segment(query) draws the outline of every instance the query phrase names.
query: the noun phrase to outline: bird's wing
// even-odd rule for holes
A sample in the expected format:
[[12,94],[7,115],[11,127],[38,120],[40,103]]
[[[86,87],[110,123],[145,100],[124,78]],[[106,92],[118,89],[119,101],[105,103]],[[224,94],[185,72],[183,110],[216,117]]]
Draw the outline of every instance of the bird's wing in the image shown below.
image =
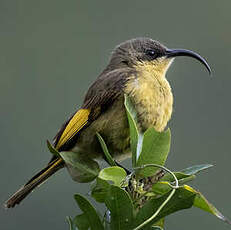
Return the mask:
[[80,109],[75,113],[65,127],[65,128],[62,132],[58,141],[55,147],[58,149],[62,146],[76,134],[88,123],[89,113],[90,115],[90,109]]
[[54,147],[58,150],[62,151],[69,150],[69,143],[82,129],[91,124],[91,122],[98,118],[112,103],[117,97],[123,93],[123,88],[128,78],[129,71],[123,70],[116,70],[106,73],[104,73],[98,77],[97,81],[94,82],[89,89],[86,95],[82,108],[75,113],[71,117],[62,127],[54,139]]

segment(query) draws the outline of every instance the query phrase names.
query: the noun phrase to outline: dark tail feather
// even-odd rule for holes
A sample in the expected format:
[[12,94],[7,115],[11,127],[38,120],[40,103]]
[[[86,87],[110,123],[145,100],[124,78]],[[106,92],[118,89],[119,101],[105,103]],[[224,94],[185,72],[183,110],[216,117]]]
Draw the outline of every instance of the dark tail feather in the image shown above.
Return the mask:
[[21,188],[6,201],[5,206],[7,208],[12,208],[17,204],[18,204],[38,186],[48,179],[48,178],[61,168],[64,167],[64,163],[62,159],[60,157],[52,162],[51,162],[43,169],[33,177]]

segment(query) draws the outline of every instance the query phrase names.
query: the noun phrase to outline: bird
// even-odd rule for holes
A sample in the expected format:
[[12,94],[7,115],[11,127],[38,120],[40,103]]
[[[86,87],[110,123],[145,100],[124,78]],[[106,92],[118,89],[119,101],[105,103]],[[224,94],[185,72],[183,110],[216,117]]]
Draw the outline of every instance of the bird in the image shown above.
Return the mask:
[[[103,137],[114,159],[123,160],[131,155],[130,147],[129,128],[124,102],[125,94],[129,97],[136,111],[139,131],[143,131],[153,126],[157,132],[162,132],[171,118],[173,107],[173,96],[171,87],[166,77],[166,73],[175,58],[181,56],[188,56],[196,59],[206,67],[209,73],[211,73],[211,69],[206,60],[198,54],[190,50],[182,49],[170,49],[159,42],[150,38],[142,37],[128,40],[115,47],[107,66],[91,85],[86,94],[82,105],[62,126],[54,138],[53,146],[58,152],[69,151],[81,153],[83,157],[94,159],[102,158],[104,155],[96,135],[97,132]],[[48,165],[40,171],[34,176],[5,202],[5,208],[11,208],[18,204],[26,197],[37,187],[60,169],[65,167],[65,161],[59,156],[53,156]]]

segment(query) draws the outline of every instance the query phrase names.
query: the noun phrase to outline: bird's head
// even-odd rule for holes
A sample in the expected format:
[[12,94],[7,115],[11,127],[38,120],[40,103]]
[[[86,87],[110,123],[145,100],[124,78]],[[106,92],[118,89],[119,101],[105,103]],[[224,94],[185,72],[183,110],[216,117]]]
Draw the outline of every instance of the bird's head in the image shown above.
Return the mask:
[[140,68],[145,67],[146,70],[154,71],[157,74],[164,75],[175,57],[182,56],[186,56],[194,58],[201,62],[207,69],[211,74],[211,70],[205,59],[198,54],[192,51],[184,49],[169,49],[157,41],[153,40],[149,38],[135,38],[137,39],[132,39],[120,44],[121,45],[117,46],[113,52],[110,64],[111,68],[125,67],[127,66],[133,68]]

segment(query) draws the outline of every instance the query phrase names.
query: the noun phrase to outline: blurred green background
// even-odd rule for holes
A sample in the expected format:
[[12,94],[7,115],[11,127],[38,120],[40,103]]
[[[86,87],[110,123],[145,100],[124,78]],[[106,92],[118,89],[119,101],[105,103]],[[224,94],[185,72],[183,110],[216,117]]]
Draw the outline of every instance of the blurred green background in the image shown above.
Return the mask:
[[[50,157],[46,147],[46,138],[51,140],[67,117],[80,106],[89,84],[93,81],[106,65],[114,46],[125,40],[136,37],[147,36],[160,41],[171,48],[186,48],[196,51],[207,59],[213,70],[213,78],[210,78],[202,65],[190,58],[178,58],[168,72],[167,76],[172,86],[175,98],[174,111],[170,125],[172,132],[172,146],[167,166],[172,169],[181,169],[195,164],[212,163],[215,167],[201,174],[193,185],[206,195],[209,200],[225,215],[231,218],[230,194],[231,190],[230,177],[230,163],[231,159],[230,138],[231,116],[230,100],[231,70],[231,14],[231,0],[202,0],[187,1],[183,0],[165,1],[121,1],[78,1],[44,0],[40,1],[30,0],[1,0],[0,5],[0,117],[1,162],[0,167],[0,202],[2,203],[31,176],[46,164]],[[64,216],[77,214],[79,210],[73,199],[73,193],[80,192],[88,196],[89,185],[76,183],[71,180],[66,170],[62,170],[37,190],[19,206],[11,210],[0,209],[0,229],[8,230],[19,229],[68,229]],[[211,215],[194,208],[170,216],[166,222],[166,229],[214,229],[225,230],[231,228]]]

